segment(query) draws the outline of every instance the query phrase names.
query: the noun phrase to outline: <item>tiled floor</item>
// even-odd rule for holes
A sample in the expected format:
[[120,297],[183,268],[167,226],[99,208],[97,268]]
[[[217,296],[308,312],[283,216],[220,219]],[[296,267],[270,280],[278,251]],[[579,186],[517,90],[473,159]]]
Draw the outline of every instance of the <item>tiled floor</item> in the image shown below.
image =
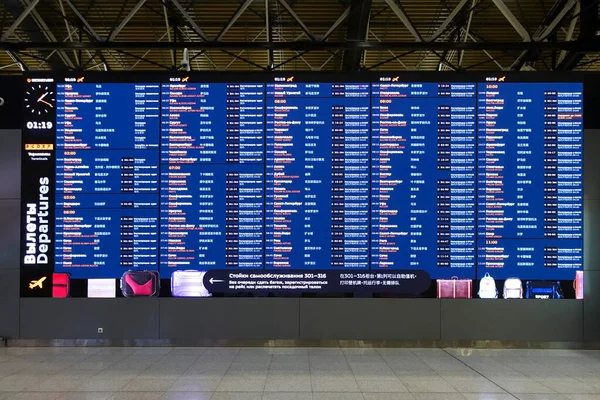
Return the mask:
[[600,400],[600,352],[559,350],[379,349],[296,348],[1,348],[0,353],[0,400],[107,400],[324,400],[589,400]]

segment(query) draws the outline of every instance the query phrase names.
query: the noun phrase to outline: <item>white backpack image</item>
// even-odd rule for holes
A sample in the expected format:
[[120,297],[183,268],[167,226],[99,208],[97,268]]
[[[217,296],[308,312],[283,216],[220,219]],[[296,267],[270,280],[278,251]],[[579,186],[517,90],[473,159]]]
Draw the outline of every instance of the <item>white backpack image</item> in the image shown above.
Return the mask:
[[480,298],[485,299],[498,299],[498,293],[495,281],[493,277],[491,277],[489,273],[486,273],[480,281],[480,285],[478,294]]
[[504,299],[523,299],[523,294],[522,283],[519,278],[508,278],[505,282],[503,291],[503,295]]

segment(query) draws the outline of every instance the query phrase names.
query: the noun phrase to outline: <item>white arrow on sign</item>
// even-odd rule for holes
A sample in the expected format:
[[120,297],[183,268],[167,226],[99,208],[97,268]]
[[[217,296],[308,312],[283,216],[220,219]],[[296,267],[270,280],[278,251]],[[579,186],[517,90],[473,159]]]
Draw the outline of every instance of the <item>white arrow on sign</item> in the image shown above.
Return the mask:
[[217,280],[213,278],[212,278],[208,281],[212,284],[214,284],[216,282],[224,282],[224,280]]

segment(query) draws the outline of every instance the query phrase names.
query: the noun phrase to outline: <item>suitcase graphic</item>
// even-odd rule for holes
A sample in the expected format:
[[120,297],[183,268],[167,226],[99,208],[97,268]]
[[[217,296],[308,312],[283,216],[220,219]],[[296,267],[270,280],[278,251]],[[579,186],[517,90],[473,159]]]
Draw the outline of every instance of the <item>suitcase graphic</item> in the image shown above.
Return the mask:
[[564,298],[560,282],[556,281],[527,281],[526,286],[525,297],[528,299],[560,299]]
[[453,277],[450,279],[437,279],[437,298],[472,298],[472,279],[458,279],[457,277]]
[[171,292],[173,297],[210,297],[211,295],[205,287],[203,281],[206,271],[188,270],[181,270],[179,271],[174,271],[171,277]]
[[584,271],[576,271],[576,277],[574,281],[574,286],[576,299],[583,299],[584,297]]
[[53,273],[52,282],[52,298],[66,298],[69,296],[70,286],[70,279],[68,273]]
[[131,270],[124,273],[121,279],[121,291],[125,297],[155,297],[159,295],[160,284],[158,271],[146,271],[148,270],[138,271]]

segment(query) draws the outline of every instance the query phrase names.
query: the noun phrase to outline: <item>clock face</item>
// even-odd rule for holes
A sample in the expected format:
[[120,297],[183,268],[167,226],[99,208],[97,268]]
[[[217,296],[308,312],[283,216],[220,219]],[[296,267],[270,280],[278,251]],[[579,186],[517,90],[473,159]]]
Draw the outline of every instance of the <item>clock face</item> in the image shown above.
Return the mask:
[[27,111],[34,115],[41,116],[48,114],[55,106],[55,94],[47,85],[41,84],[34,84],[26,89],[25,103]]

